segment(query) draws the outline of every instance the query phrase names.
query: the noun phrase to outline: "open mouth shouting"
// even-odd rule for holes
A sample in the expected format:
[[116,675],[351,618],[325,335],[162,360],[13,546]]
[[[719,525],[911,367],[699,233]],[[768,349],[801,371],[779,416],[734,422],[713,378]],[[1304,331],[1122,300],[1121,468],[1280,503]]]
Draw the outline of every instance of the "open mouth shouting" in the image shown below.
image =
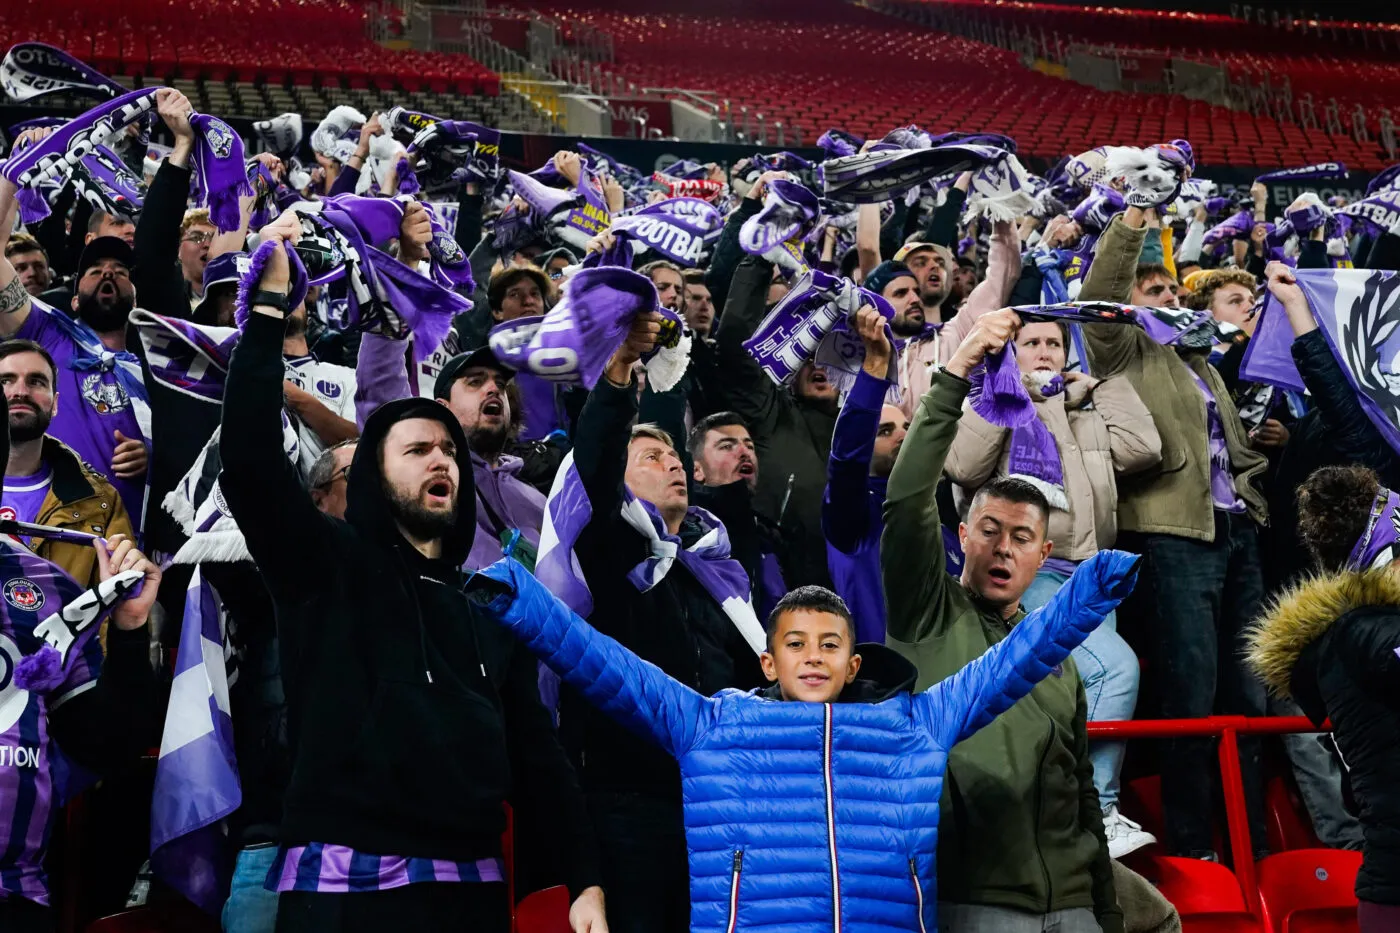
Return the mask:
[[491,398],[482,404],[481,409],[481,413],[484,417],[493,418],[500,418],[504,417],[505,410],[503,401],[498,398]]
[[1000,587],[1004,587],[1010,584],[1012,576],[1011,569],[998,565],[990,568],[987,573],[988,579],[995,586]]
[[424,491],[427,504],[431,507],[439,507],[450,508],[452,504],[452,498],[454,490],[454,485],[450,479],[445,477],[432,480],[428,483]]

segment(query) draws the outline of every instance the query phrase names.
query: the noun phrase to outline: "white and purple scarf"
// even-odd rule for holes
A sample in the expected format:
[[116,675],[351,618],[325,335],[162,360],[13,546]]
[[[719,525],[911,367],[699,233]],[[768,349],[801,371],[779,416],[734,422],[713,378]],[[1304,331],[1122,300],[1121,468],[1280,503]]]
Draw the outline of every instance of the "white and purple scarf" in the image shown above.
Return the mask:
[[300,114],[288,112],[271,118],[253,123],[253,130],[259,142],[270,152],[280,155],[292,153],[298,148],[303,137],[303,122]]
[[[850,279],[837,277],[817,270],[807,269],[791,282],[789,293],[773,307],[744,345],[765,373],[778,385],[790,385],[803,365],[811,361],[822,367],[843,395],[854,381],[864,361],[864,346],[853,326],[854,315],[865,305],[873,306],[885,319],[886,336],[893,349],[898,346],[888,323],[896,315],[884,297],[855,285]],[[898,352],[896,348],[891,354],[889,380],[895,382],[898,369]]]
[[761,256],[789,273],[800,273],[807,268],[803,245],[816,227],[821,217],[821,205],[816,195],[797,181],[778,179],[768,183],[762,209],[744,222],[739,231],[739,243],[744,252]]
[[486,184],[494,181],[499,173],[500,130],[464,120],[442,120],[430,115],[394,108],[398,111],[397,120],[410,126],[424,124],[413,137],[406,151],[414,170],[426,187],[437,188],[469,181]]
[[[498,223],[497,249],[512,252],[531,238],[544,234],[582,251],[592,239],[608,229],[612,219],[599,180],[587,166],[583,166],[577,183],[572,190],[556,187],[538,177],[538,173],[526,174],[511,170],[507,174],[511,190],[530,207],[523,217],[524,224],[521,230],[505,226],[518,211],[514,205],[503,213]],[[514,231],[507,242],[501,242],[501,233],[505,228]],[[522,235],[524,240],[515,242]]]
[[[1010,429],[1008,445],[1008,475],[1029,483],[1039,489],[1052,507],[1067,511],[1069,506],[1065,490],[1061,456],[1052,433],[1037,415],[1023,424]],[[1065,388],[1064,377],[1056,372],[1036,387],[1042,398],[1047,399],[1062,394]]]
[[1400,496],[1382,486],[1374,500],[1365,531],[1352,550],[1346,565],[1348,569],[1361,572],[1383,569],[1400,557]]
[[1031,178],[1014,154],[1008,152],[1004,157],[987,163],[974,171],[966,202],[966,219],[985,216],[994,221],[1015,221],[1037,207],[1037,190]]
[[[1294,274],[1319,327],[1365,413],[1392,448],[1400,453],[1400,273],[1363,269],[1300,269]],[[1292,358],[1293,332],[1281,305],[1269,294],[1241,364],[1241,378],[1302,392],[1307,390]]]
[[622,346],[634,319],[641,313],[656,312],[663,317],[663,334],[656,350],[645,358],[649,382],[659,391],[666,391],[678,383],[688,364],[690,343],[680,316],[658,305],[656,289],[648,278],[623,267],[601,266],[581,270],[567,281],[561,299],[543,316],[520,318],[495,325],[487,340],[498,361],[515,371],[529,373],[552,382],[591,388],[597,383],[613,354]]
[[1260,183],[1268,183],[1282,181],[1343,179],[1347,177],[1348,171],[1344,163],[1337,162],[1326,162],[1295,168],[1278,170],[1261,174],[1255,180]]
[[109,100],[126,94],[127,90],[116,82],[60,49],[40,42],[24,42],[12,46],[0,64],[0,87],[13,101],[22,102],[53,93],[71,93]]
[[313,131],[310,138],[311,148],[315,153],[345,164],[358,148],[359,130],[365,123],[368,117],[354,108],[344,104],[332,109]]
[[692,268],[699,264],[711,237],[723,228],[723,216],[711,203],[695,198],[670,198],[639,208],[612,221],[610,231],[616,239],[627,245],[627,262],[616,262],[611,264],[630,265],[633,257],[652,252],[684,268]]
[[[156,93],[162,88],[150,88],[130,92],[102,104],[75,118],[39,142],[11,155],[0,172],[20,189],[35,189],[45,183],[68,178],[79,164],[98,147],[111,145],[127,127],[154,111]],[[235,230],[240,222],[238,195],[252,193],[246,180],[242,141],[221,119],[193,113],[189,119],[195,131],[195,142],[191,157],[194,196],[197,202],[208,205],[211,219],[220,230]]]
[[1362,199],[1337,209],[1336,214],[1356,219],[1382,233],[1400,233],[1400,188],[1390,187],[1379,187]]
[[[686,548],[679,537],[669,533],[654,504],[638,499],[625,487],[621,515],[624,521],[647,540],[649,555],[627,573],[627,580],[640,592],[647,592],[662,582],[678,560],[723,610],[756,655],[766,650],[766,637],[751,603],[751,583],[742,565],[732,557],[729,536],[723,524],[708,511],[691,506],[686,519],[699,523],[703,532],[699,540]],[[586,617],[593,611],[593,599],[574,550],[580,536],[592,518],[592,508],[570,451],[561,464],[545,505],[535,576],[579,616]]]

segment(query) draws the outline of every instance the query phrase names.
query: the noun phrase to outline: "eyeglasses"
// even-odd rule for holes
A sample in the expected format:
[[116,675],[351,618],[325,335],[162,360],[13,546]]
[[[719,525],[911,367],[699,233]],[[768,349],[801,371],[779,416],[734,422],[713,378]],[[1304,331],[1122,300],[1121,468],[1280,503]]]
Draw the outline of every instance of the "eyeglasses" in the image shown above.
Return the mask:
[[343,478],[348,482],[348,476],[350,469],[350,464],[333,473],[326,481],[311,487],[317,490],[323,490],[333,486],[336,481]]
[[186,242],[197,245],[204,245],[212,242],[215,235],[213,232],[197,231],[192,231],[183,237],[184,242]]

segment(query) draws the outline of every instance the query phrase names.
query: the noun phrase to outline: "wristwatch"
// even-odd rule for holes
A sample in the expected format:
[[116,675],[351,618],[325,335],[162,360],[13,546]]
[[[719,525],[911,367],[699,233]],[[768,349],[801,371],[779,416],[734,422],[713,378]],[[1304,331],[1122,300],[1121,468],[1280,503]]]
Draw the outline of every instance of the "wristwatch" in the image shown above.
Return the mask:
[[288,293],[266,290],[258,290],[253,295],[250,307],[262,306],[275,308],[285,314],[290,313]]

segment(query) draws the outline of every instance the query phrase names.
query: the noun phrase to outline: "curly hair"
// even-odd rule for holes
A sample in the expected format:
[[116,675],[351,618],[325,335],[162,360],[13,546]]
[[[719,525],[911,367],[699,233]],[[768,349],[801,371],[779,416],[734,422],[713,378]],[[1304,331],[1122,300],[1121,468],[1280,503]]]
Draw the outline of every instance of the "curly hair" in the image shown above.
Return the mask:
[[1190,293],[1185,299],[1186,306],[1193,310],[1209,310],[1213,302],[1214,294],[1218,289],[1230,285],[1238,285],[1246,287],[1253,293],[1257,287],[1258,282],[1255,276],[1246,270],[1235,268],[1209,270],[1194,274]]
[[1344,568],[1353,549],[1366,530],[1373,504],[1382,486],[1376,473],[1362,466],[1331,466],[1318,469],[1309,476],[1296,492],[1299,538],[1320,567],[1325,571],[1334,572]]

